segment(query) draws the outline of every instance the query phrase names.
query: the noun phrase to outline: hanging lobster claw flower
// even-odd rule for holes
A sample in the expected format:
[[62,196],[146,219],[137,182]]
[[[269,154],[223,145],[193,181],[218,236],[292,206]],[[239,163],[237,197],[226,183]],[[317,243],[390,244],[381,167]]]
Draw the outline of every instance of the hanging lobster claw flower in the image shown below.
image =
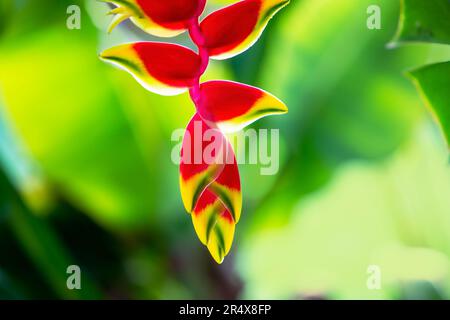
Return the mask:
[[231,248],[236,226],[241,216],[242,204],[242,196],[239,172],[234,150],[223,133],[236,131],[264,116],[287,112],[287,107],[277,98],[261,89],[230,81],[212,81],[199,84],[200,79],[207,67],[209,58],[224,59],[232,57],[246,50],[256,42],[270,19],[283,7],[288,4],[290,0],[244,0],[210,14],[199,24],[198,19],[204,9],[206,0],[98,0],[115,4],[116,8],[109,13],[115,16],[110,26],[110,30],[128,18],[145,31],[151,34],[164,37],[171,37],[189,29],[191,38],[198,48],[199,55],[185,47],[167,43],[141,42],[121,45],[108,49],[101,53],[100,58],[127,71],[148,90],[163,95],[176,95],[189,90],[197,111],[187,126],[182,144],[180,168],[180,186],[183,204],[191,216],[194,228],[200,240],[208,249],[216,262],[221,263]]
[[265,116],[286,113],[288,110],[285,104],[273,95],[258,88],[236,82],[226,81],[210,81],[201,84],[200,90],[202,102],[199,111],[204,120],[209,122],[216,123],[222,131],[228,133],[237,131],[257,120]]
[[221,60],[233,57],[243,52],[252,46],[258,39],[261,35],[270,19],[280,10],[289,3],[289,0],[244,0],[212,13],[203,20],[200,26],[205,39],[205,43],[211,58]]
[[123,21],[129,18],[133,23],[144,31],[150,34],[161,37],[172,37],[182,33],[188,28],[188,24],[192,19],[198,17],[203,11],[207,0],[101,0],[99,1],[111,3],[118,6],[109,13],[115,15],[108,29],[109,33],[119,24]]
[[192,220],[197,234],[202,243],[207,246],[211,254],[217,262],[221,263],[231,247],[235,226],[241,216],[242,200],[239,172],[233,149],[223,134],[218,130],[208,125],[197,113],[188,124],[183,142],[180,169],[180,186],[183,202],[188,212],[192,214]]
[[136,42],[138,43],[123,44],[103,51],[100,55],[102,59],[117,66],[133,75],[138,82],[151,92],[169,96],[180,94],[188,90],[195,82],[198,75],[200,64],[200,58],[196,53],[189,49],[182,46],[172,44],[155,42]]

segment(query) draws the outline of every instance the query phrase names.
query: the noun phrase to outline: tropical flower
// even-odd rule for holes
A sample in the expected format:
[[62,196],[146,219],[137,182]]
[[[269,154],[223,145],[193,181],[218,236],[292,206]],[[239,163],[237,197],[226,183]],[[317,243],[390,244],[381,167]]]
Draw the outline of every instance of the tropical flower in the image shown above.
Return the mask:
[[[150,91],[161,95],[176,95],[189,91],[192,100],[196,107],[196,112],[188,124],[182,146],[180,169],[180,187],[183,202],[187,212],[191,214],[193,224],[200,241],[206,246],[217,263],[221,263],[231,248],[236,225],[240,218],[242,206],[242,196],[239,172],[233,149],[224,133],[237,131],[264,116],[286,113],[287,109],[284,103],[272,95],[258,88],[235,82],[218,80],[200,83],[200,78],[207,69],[210,59],[222,60],[233,57],[245,51],[257,41],[270,19],[282,8],[289,3],[289,0],[244,0],[214,12],[201,21],[199,19],[206,5],[206,0],[103,0],[117,6],[110,13],[114,15],[109,31],[128,18],[138,27],[150,34],[162,37],[171,37],[187,31],[198,49],[197,53],[177,44],[154,42],[139,42],[120,45],[106,50],[99,55],[102,59],[115,65],[128,72],[142,85]],[[206,151],[209,143],[192,144],[191,137],[197,134],[203,134],[209,130],[215,131],[215,147],[212,161],[208,161],[201,157],[195,161],[189,161],[193,153]]]

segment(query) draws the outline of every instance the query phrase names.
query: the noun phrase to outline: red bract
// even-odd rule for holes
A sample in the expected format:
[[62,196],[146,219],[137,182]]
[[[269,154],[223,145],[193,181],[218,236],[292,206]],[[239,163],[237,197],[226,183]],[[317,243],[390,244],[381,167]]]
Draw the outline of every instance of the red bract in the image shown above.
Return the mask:
[[206,0],[99,0],[111,3],[117,6],[114,10],[110,11],[115,17],[110,25],[109,30],[110,31],[124,20],[130,18],[133,23],[144,31],[153,35],[163,37],[173,37],[187,30],[192,19],[196,19],[202,12],[206,4]]
[[99,56],[104,60],[116,65],[133,75],[144,87],[150,91],[163,95],[175,95],[186,91],[196,83],[199,71],[201,61],[199,56],[190,49],[177,45],[165,43],[151,42],[139,42],[135,43],[120,45],[106,50]]
[[287,109],[283,102],[282,102],[274,96],[258,88],[230,81],[210,81],[205,83],[201,84],[200,89],[202,102],[200,106],[199,111],[203,118],[209,122],[216,123],[224,132],[234,132],[265,116],[286,113]]
[[[183,202],[187,211],[191,213],[198,199],[207,186],[216,179],[224,168],[225,161],[223,161],[226,145],[226,139],[219,130],[214,129],[210,126],[196,113],[187,126],[182,146],[180,168],[180,185]],[[215,145],[213,150],[209,151],[207,149],[210,144],[209,139],[204,138],[207,134],[216,136],[214,140]]]
[[203,9],[206,1],[192,0],[136,0],[137,5],[141,8],[144,14],[157,24],[168,29],[174,30],[187,29],[190,20],[195,17],[199,9]]
[[200,25],[201,29],[206,41],[205,45],[208,50],[210,56],[215,59],[223,59],[230,58],[239,54],[251,47],[258,39],[262,33],[268,22],[281,8],[288,4],[289,0],[245,0],[232,5],[212,13],[203,20]]
[[183,203],[187,211],[191,214],[194,227],[199,238],[217,262],[221,263],[230,250],[235,231],[235,226],[240,218],[242,206],[242,194],[238,167],[233,149],[223,132],[237,131],[263,116],[286,113],[288,108],[277,98],[261,89],[230,81],[210,81],[200,85],[200,78],[206,70],[210,58],[223,59],[232,57],[246,50],[257,41],[268,22],[289,0],[245,0],[212,13],[199,24],[199,18],[205,6],[205,0],[103,0],[113,3],[118,7],[110,12],[116,15],[111,24],[110,29],[129,17],[138,26],[148,33],[160,36],[174,36],[188,29],[191,38],[198,48],[198,53],[181,46],[167,43],[141,42],[117,46],[102,52],[101,58],[131,73],[144,87],[153,92],[164,95],[176,95],[188,90],[197,110],[187,127],[183,141],[180,166],[180,186]]

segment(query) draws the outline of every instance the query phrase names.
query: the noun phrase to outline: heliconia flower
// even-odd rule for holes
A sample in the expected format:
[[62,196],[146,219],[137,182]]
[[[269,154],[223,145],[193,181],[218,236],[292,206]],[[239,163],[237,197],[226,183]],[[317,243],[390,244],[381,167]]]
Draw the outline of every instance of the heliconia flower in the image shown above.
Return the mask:
[[260,37],[270,19],[280,10],[289,3],[289,0],[244,0],[209,14],[200,24],[201,31],[205,39],[205,46],[208,50],[211,58],[220,60],[233,57],[243,52],[253,45]]
[[169,43],[141,42],[120,45],[106,50],[100,54],[100,58],[128,72],[142,85],[150,91],[163,95],[177,95],[189,90],[190,96],[196,108],[196,112],[187,126],[182,144],[179,180],[182,200],[186,210],[191,215],[194,228],[200,240],[208,249],[215,261],[220,264],[231,249],[236,225],[240,219],[242,207],[242,197],[240,177],[234,150],[224,134],[236,131],[264,116],[287,113],[286,105],[270,93],[258,88],[235,82],[218,80],[200,83],[201,77],[208,67],[209,58],[224,59],[232,57],[248,49],[257,41],[270,19],[282,8],[289,3],[289,0],[244,0],[212,13],[199,24],[199,17],[204,9],[206,0],[98,0],[115,4],[117,7],[109,13],[116,15],[110,26],[110,30],[129,17],[138,27],[151,34],[166,37],[174,36],[188,29],[190,37],[198,49],[198,54],[186,47]]
[[179,94],[184,92],[194,85],[198,75],[200,64],[200,58],[196,53],[185,47],[173,44],[154,42],[136,42],[138,43],[123,44],[103,51],[100,55],[102,59],[113,64],[130,73],[142,85],[148,90],[158,94],[170,96]]
[[115,16],[110,25],[108,31],[110,32],[119,24],[123,21],[129,18],[133,23],[144,31],[150,34],[161,37],[173,37],[185,31],[188,27],[191,20],[197,17],[203,12],[207,0],[101,0],[99,1],[112,3],[118,7],[109,12]]
[[[221,263],[230,250],[236,224],[240,218],[242,206],[242,197],[239,173],[234,151],[224,135],[219,131],[206,124],[197,113],[188,124],[183,142],[180,169],[180,186],[183,202],[187,211],[191,213],[194,227],[199,238],[217,262]],[[214,159],[206,161],[208,147],[216,151],[211,153]]]
[[285,104],[277,98],[269,93],[261,89],[240,83],[228,81],[216,81],[203,82],[200,87],[201,97],[202,102],[199,109],[200,114],[205,120],[217,124],[222,131],[227,133],[237,131],[257,120],[265,116],[286,113],[288,110]]

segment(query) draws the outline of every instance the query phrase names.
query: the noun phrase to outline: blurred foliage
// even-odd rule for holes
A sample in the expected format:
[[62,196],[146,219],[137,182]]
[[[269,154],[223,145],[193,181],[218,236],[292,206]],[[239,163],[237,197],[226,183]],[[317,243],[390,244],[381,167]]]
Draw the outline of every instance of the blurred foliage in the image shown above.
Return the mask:
[[427,104],[431,111],[441,124],[448,146],[450,143],[450,120],[449,95],[448,90],[450,87],[450,61],[431,65],[412,71],[411,75],[416,82],[417,86],[421,91]]
[[414,81],[418,88],[421,92],[427,105],[432,113],[435,119],[441,126],[448,143],[449,140],[450,120],[448,105],[449,105],[448,90],[450,83],[449,61],[450,59],[450,2],[443,0],[424,2],[413,0],[402,0],[402,9],[398,31],[393,43],[391,45],[412,41],[430,43],[439,43],[447,45],[447,54],[443,59],[444,62],[426,66],[412,72],[411,74]]
[[[435,298],[421,291],[412,293],[410,287],[419,282],[425,282],[439,298],[449,299],[450,240],[448,231],[450,227],[449,207],[450,173],[444,165],[436,166],[435,163],[444,163],[446,152],[443,144],[431,143],[429,128],[422,128],[394,157],[380,165],[364,162],[344,166],[329,186],[297,203],[293,209],[295,216],[286,227],[275,230],[255,233],[251,241],[247,241],[238,249],[239,267],[247,282],[244,298],[262,298],[317,297],[340,298],[377,299],[408,298],[410,294],[420,295],[424,298]],[[369,265],[378,265],[382,272],[382,290],[367,290],[366,283],[368,276],[367,269]],[[273,277],[273,270],[277,270],[277,276]]]
[[[389,52],[383,47],[392,34],[398,12],[390,1],[380,2],[385,26],[381,31],[370,31],[365,28],[366,16],[357,14],[366,10],[369,1],[347,1],[340,3],[333,1],[305,1],[291,4],[288,13],[270,42],[276,37],[279,44],[267,53],[263,64],[262,81],[277,94],[285,99],[290,109],[290,117],[276,120],[292,149],[281,174],[281,181],[268,201],[277,208],[281,202],[288,207],[278,211],[287,213],[292,212],[289,208],[300,195],[310,192],[328,182],[336,168],[343,162],[359,159],[377,161],[388,155],[408,137],[412,128],[421,115],[420,103],[411,92],[409,84],[400,74],[403,68],[427,53],[419,47],[414,56],[408,52]],[[266,202],[257,216],[261,217],[266,212],[274,216],[274,208]],[[279,63],[279,51],[288,57]]]
[[[230,259],[218,267],[197,240],[179,197],[177,165],[171,163],[172,130],[184,127],[194,110],[187,95],[165,98],[146,92],[128,75],[100,62],[96,53],[115,44],[149,38],[126,23],[107,36],[107,6],[95,1],[5,0],[0,3],[0,298],[151,298],[343,298],[433,299],[450,297],[450,200],[450,186],[447,147],[412,83],[403,74],[413,67],[450,60],[449,45],[415,44],[390,50],[385,47],[395,33],[400,13],[400,3],[390,0],[295,0],[269,24],[266,34],[245,54],[224,63],[212,63],[205,79],[223,78],[254,84],[279,96],[289,106],[290,114],[259,121],[254,128],[280,128],[280,172],[274,176],[261,176],[257,165],[241,165],[245,206]],[[425,67],[413,73],[425,95],[443,114],[448,106],[448,70]],[[72,263],[82,267],[82,291],[71,291],[66,288],[66,267]],[[66,29],[66,7],[78,3],[82,9],[82,30]],[[374,3],[382,7],[382,30],[366,29],[366,8]],[[367,290],[367,266],[379,265],[383,273],[383,290]],[[211,9],[234,1],[209,1]],[[174,41],[189,45],[184,35]]]
[[403,9],[401,13],[400,24],[396,37],[396,41],[400,42],[417,41],[436,43],[450,44],[450,18],[450,5],[449,1],[445,0],[421,1],[423,0],[401,0]]

